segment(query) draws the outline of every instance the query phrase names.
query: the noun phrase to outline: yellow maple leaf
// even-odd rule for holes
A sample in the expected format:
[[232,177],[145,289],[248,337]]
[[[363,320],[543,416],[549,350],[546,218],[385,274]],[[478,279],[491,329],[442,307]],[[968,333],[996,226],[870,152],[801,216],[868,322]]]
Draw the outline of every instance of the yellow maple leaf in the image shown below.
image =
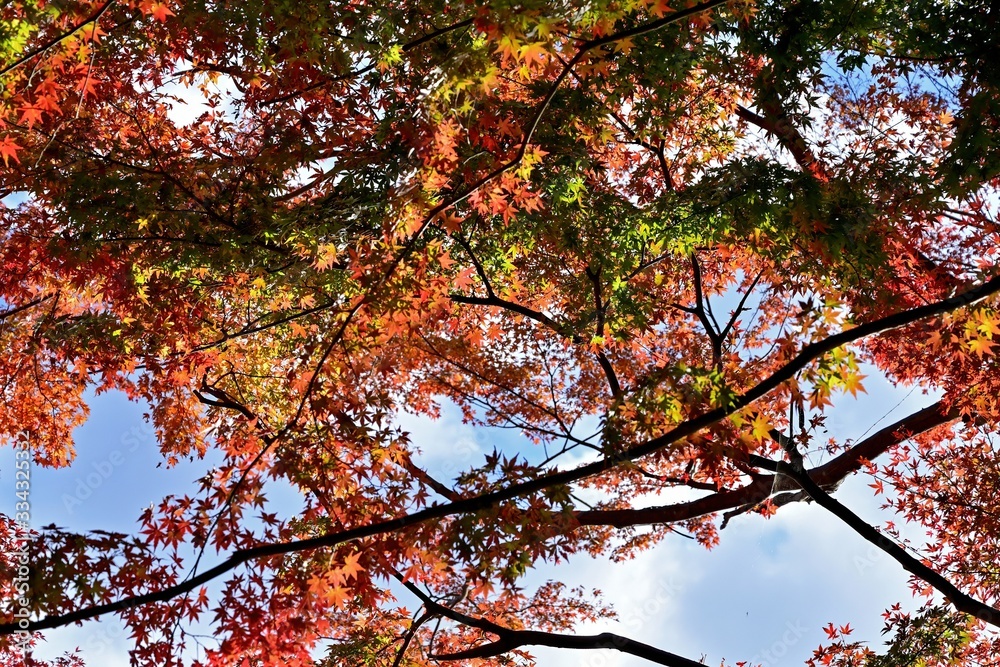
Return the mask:
[[849,373],[842,380],[845,391],[850,392],[855,397],[857,396],[857,392],[867,393],[860,381],[866,376],[859,373]]
[[752,434],[755,439],[759,441],[762,441],[770,437],[770,432],[773,428],[766,416],[761,413],[757,413],[753,420],[750,422],[752,429]]
[[515,38],[509,34],[505,34],[499,41],[497,45],[496,51],[501,57],[502,62],[506,63],[509,60],[517,60],[519,51],[521,47],[519,42]]
[[992,354],[992,349],[995,344],[986,338],[976,338],[969,341],[968,345],[971,352],[975,353],[977,356],[982,357],[988,354]]
[[614,43],[613,48],[614,52],[619,52],[628,55],[634,46],[634,42],[633,38],[629,37],[624,39],[618,40]]
[[491,94],[498,86],[500,82],[499,75],[499,70],[495,67],[490,66],[479,80],[479,88],[486,94]]
[[993,340],[994,335],[1000,334],[1000,326],[998,326],[998,320],[996,316],[989,314],[984,311],[979,311],[977,314],[978,323],[977,330],[990,340]]

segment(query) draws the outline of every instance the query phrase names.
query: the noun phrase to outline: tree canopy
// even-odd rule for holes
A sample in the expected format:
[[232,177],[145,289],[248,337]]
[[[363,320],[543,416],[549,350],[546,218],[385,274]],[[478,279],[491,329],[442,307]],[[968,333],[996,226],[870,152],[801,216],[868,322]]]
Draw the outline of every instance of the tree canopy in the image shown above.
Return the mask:
[[[832,665],[998,664],[1000,525],[994,511],[1000,464],[992,434],[1000,421],[1000,229],[996,221],[1000,170],[1000,10],[989,0],[505,0],[293,1],[13,0],[0,8],[0,301],[0,438],[38,466],[73,465],[73,431],[88,418],[87,396],[115,390],[146,406],[166,463],[219,451],[223,461],[189,491],[142,511],[135,534],[75,533],[0,515],[3,650],[13,662],[30,634],[117,614],[131,631],[137,665],[531,665],[531,647],[614,648],[659,664],[692,667],[697,661],[626,637],[576,634],[578,624],[610,613],[598,597],[556,581],[530,588],[523,579],[532,566],[584,553],[620,561],[683,532],[711,549],[722,525],[809,499],[827,522],[844,522],[899,563],[926,604],[917,612],[885,611],[890,648],[879,653],[834,627],[813,661]],[[498,450],[439,479],[413,459],[421,446],[397,425],[401,412],[435,417],[445,402],[459,405],[468,423],[514,428],[525,435],[521,451]],[[872,373],[931,392],[927,406],[856,442],[830,438],[825,420]],[[834,497],[837,486],[851,474],[867,475],[885,503],[885,525],[870,526]],[[284,516],[265,511],[264,494],[277,482],[301,491],[301,511]],[[897,530],[907,523],[927,534],[926,544],[907,544]]]

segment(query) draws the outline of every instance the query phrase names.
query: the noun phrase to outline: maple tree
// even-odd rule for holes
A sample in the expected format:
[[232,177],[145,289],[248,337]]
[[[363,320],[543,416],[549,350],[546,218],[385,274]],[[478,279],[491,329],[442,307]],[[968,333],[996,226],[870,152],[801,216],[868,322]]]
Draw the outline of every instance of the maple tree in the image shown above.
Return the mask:
[[[146,405],[167,463],[217,450],[224,458],[190,493],[141,512],[135,536],[34,528],[26,538],[15,517],[0,517],[6,555],[28,540],[31,595],[17,587],[18,558],[3,556],[3,651],[17,655],[16,638],[116,613],[130,629],[137,664],[262,665],[523,664],[533,647],[612,648],[667,666],[698,662],[623,636],[574,634],[578,624],[610,614],[597,597],[554,581],[529,590],[523,576],[533,565],[582,553],[623,560],[681,531],[712,548],[724,523],[808,499],[895,559],[927,602],[919,612],[885,611],[892,644],[882,656],[831,624],[816,665],[998,664],[1000,526],[991,509],[1000,471],[991,434],[1000,419],[998,224],[1000,89],[995,7],[984,0],[595,1],[203,2],[17,0],[0,9],[2,239],[0,279],[3,401],[0,434],[45,466],[72,465],[74,429],[87,419],[86,392],[119,391]],[[420,446],[395,424],[399,411],[435,417],[444,401],[456,403],[471,424],[518,428],[525,436],[523,451],[494,452],[451,479],[438,479],[413,459]],[[940,399],[857,442],[834,441],[823,429],[840,396],[859,393],[870,372],[935,391]],[[854,473],[868,475],[893,519],[872,527],[833,497],[838,485]],[[266,512],[265,493],[278,480],[300,490],[304,507],[292,517]],[[923,528],[927,544],[905,543],[894,520]],[[665,494],[680,487],[695,499],[668,503]]]

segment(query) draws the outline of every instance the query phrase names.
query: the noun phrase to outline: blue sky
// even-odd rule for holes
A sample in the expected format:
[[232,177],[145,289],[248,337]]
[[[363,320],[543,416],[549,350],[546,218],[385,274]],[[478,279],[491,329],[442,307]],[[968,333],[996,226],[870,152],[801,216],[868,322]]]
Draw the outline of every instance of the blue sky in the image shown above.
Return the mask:
[[[721,545],[710,551],[676,535],[632,561],[614,564],[584,556],[558,566],[543,565],[528,576],[537,582],[550,578],[602,589],[620,618],[581,628],[580,632],[614,631],[695,659],[705,656],[709,665],[750,659],[770,667],[801,664],[825,636],[821,628],[829,622],[857,627],[854,637],[880,645],[881,611],[896,601],[912,604],[903,570],[818,507],[801,503],[784,508],[770,520],[751,514],[735,518],[721,534]],[[77,433],[77,458],[71,467],[60,470],[33,468],[31,500],[34,526],[54,524],[73,530],[101,529],[133,532],[139,511],[170,493],[194,493],[194,482],[212,461],[184,461],[169,470],[161,460],[153,433],[143,419],[143,406],[132,404],[120,394],[111,393],[91,398],[92,417]],[[463,424],[457,410],[447,405],[439,421],[403,416],[399,419],[424,452],[421,460],[432,472],[447,478],[498,444],[503,448],[520,447],[517,434],[509,430],[479,429]],[[875,376],[864,382],[870,393],[856,400],[842,396],[827,425],[839,438],[858,437],[881,419],[882,426],[935,400],[918,392],[893,388]],[[116,619],[51,632],[40,654],[51,655],[79,646],[89,664],[115,667],[128,664],[128,640]],[[613,651],[575,652],[538,649],[539,664],[549,666],[623,667],[648,663]],[[886,519],[862,476],[844,483],[836,496],[874,524]],[[0,511],[11,512],[15,493],[9,474],[1,475]],[[288,489],[280,489],[271,497],[290,511],[297,505]],[[13,452],[8,447],[0,451],[0,471],[12,471]]]

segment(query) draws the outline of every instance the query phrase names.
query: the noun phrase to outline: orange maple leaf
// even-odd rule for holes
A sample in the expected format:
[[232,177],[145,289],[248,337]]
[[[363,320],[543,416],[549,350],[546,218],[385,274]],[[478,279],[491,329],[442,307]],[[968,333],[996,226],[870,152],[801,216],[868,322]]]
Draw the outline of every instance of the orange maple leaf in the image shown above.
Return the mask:
[[468,267],[460,272],[453,280],[452,285],[459,290],[463,290],[471,285],[474,281],[476,273],[473,267]]
[[78,86],[78,90],[82,93],[84,97],[97,96],[96,84],[97,82],[89,71],[87,75],[83,80],[81,80]]
[[529,66],[534,63],[541,64],[545,64],[544,56],[548,53],[544,43],[538,42],[523,45],[519,50],[518,59]]
[[669,3],[664,0],[654,0],[650,8],[650,13],[657,17],[662,17],[666,14],[671,11]]
[[969,350],[977,355],[977,356],[982,357],[988,354],[992,354],[992,349],[995,344],[986,338],[976,338],[968,342]]
[[928,337],[928,343],[934,350],[939,349],[950,340],[951,336],[949,332],[945,331],[935,330]]
[[0,144],[0,155],[3,158],[5,166],[9,166],[9,159],[13,159],[14,161],[19,163],[20,161],[16,154],[18,150],[22,149],[22,147],[14,142],[9,136],[6,136]]
[[175,15],[164,2],[151,2],[147,0],[140,5],[141,10],[146,14],[151,16],[158,21],[165,22],[167,17]]
[[356,552],[345,556],[344,563],[340,570],[345,579],[352,579],[356,578],[357,573],[362,572],[366,569],[363,566],[359,565],[360,553]]
[[438,219],[444,229],[450,233],[456,232],[460,230],[463,222],[464,222],[464,218],[450,212],[443,215]]
[[337,608],[341,608],[345,606],[350,597],[350,591],[346,588],[338,584],[327,589],[325,594],[327,599]]
[[450,267],[455,264],[455,260],[451,258],[451,257],[447,250],[438,257],[438,262],[441,267],[446,270]]
[[494,590],[494,586],[489,580],[484,580],[476,584],[471,593],[474,597],[479,596],[488,597]]

